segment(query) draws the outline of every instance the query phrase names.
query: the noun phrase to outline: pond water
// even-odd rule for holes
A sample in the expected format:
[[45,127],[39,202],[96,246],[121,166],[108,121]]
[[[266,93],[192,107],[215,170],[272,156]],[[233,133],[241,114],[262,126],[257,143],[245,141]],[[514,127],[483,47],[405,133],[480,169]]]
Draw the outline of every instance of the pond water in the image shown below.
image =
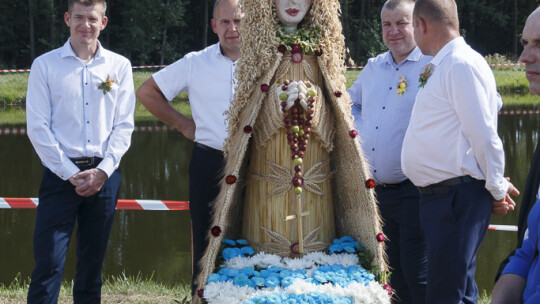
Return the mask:
[[[104,267],[104,275],[118,275],[124,272],[128,275],[152,276],[166,284],[187,283],[190,279],[190,220],[188,211],[142,211],[118,210],[116,216]],[[139,130],[133,134],[132,145],[122,161],[122,184],[119,197],[125,199],[188,200],[188,167],[192,145],[180,133],[172,131],[144,132]],[[0,209],[0,284],[10,284],[19,273],[24,280],[29,277],[33,268],[32,249],[32,236],[36,210]],[[36,197],[42,173],[42,166],[26,135],[0,135],[0,197]],[[500,115],[499,120],[499,133],[503,141],[506,154],[506,174],[519,189],[523,190],[535,146],[539,139],[540,115]],[[489,231],[479,252],[477,270],[477,281],[480,290],[491,291],[494,275],[500,262],[514,247],[516,240],[516,232]],[[64,279],[72,280],[75,270],[75,253],[73,243],[68,253]],[[491,223],[496,224],[516,225],[519,210],[509,215],[492,217]],[[515,201],[520,202],[521,196]]]

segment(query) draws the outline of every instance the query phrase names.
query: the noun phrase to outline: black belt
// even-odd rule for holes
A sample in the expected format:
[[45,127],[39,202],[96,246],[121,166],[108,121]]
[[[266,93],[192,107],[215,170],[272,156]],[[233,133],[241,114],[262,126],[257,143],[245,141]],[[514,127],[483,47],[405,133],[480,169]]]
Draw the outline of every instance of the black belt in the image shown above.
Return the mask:
[[102,158],[96,157],[81,157],[79,158],[70,158],[70,159],[76,166],[81,167],[86,167],[91,166],[95,164],[97,165],[98,164],[102,161]]
[[377,187],[385,189],[399,189],[409,183],[410,183],[410,180],[408,179],[405,180],[399,183],[394,184],[378,183],[376,184],[376,188]]
[[213,152],[218,152],[222,153],[222,151],[220,150],[215,149],[206,145],[196,142],[195,141],[195,146],[203,150]]
[[446,194],[450,192],[450,187],[469,182],[476,180],[468,175],[466,176],[462,176],[449,179],[442,181],[438,183],[432,184],[425,187],[418,187],[420,194]]

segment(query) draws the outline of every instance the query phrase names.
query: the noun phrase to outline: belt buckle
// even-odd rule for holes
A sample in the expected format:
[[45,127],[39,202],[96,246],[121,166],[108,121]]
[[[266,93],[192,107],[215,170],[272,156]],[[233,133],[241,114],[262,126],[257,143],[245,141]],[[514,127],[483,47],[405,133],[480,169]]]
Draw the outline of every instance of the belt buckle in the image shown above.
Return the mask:
[[75,159],[74,161],[75,165],[80,166],[89,166],[94,164],[94,158],[82,158],[78,159]]

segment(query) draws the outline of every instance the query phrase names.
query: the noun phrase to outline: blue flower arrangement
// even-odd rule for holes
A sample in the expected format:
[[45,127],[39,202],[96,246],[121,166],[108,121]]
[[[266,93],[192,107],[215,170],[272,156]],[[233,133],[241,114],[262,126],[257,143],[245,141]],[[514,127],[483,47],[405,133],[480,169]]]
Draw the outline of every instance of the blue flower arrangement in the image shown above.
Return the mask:
[[253,298],[247,301],[242,302],[245,304],[252,304],[281,303],[290,304],[313,303],[324,303],[347,304],[352,304],[353,302],[351,298],[334,295],[327,294],[319,292],[314,292],[307,294],[291,294],[281,292],[283,293],[276,293],[260,295]]
[[[255,251],[251,247],[247,246],[247,240],[239,239],[235,241],[228,239],[223,239],[223,244],[227,247],[223,249],[222,254],[223,259],[228,260],[237,257],[246,257],[254,255]],[[241,245],[243,247],[237,247]]]
[[[222,258],[224,263],[219,270],[208,277],[207,282],[210,294],[204,298],[210,303],[222,303],[222,293],[224,289],[232,289],[227,295],[230,302],[248,304],[277,303],[325,303],[352,304],[358,297],[365,298],[365,292],[369,292],[376,301],[372,303],[391,303],[387,293],[380,284],[371,284],[376,281],[376,276],[362,266],[362,256],[365,251],[363,245],[350,237],[346,236],[333,240],[326,253],[317,253],[307,254],[303,259],[293,259],[289,262],[284,263],[280,258],[274,259],[273,255],[256,254],[244,239],[235,240],[225,239],[223,243]],[[341,288],[349,290],[345,297],[342,291],[335,292]]]

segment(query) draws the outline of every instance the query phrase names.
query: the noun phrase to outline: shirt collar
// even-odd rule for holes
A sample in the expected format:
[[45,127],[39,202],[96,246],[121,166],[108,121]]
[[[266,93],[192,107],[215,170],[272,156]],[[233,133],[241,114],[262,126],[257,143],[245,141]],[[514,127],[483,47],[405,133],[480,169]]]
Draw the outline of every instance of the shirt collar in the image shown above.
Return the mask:
[[231,59],[223,54],[221,50],[220,43],[221,42],[217,42],[215,45],[216,47],[215,54],[216,56],[224,58],[230,61],[234,64],[235,62]]
[[464,38],[460,36],[460,37],[455,38],[449,42],[438,52],[430,63],[435,66],[439,65],[446,56],[453,50],[461,46],[466,45]]
[[[70,57],[78,58],[73,49],[71,46],[70,42],[71,38],[69,38],[66,43],[62,46],[61,51],[61,58]],[[99,41],[100,40],[97,41],[98,47],[98,48],[95,55],[93,60],[97,61],[98,60],[105,60],[105,57],[103,53],[103,49]]]
[[390,51],[387,51],[385,61],[386,59],[387,64],[394,65],[400,65],[407,61],[411,61],[416,62],[420,60],[422,56],[423,55],[417,45],[411,52],[403,61],[398,64],[396,64]]

